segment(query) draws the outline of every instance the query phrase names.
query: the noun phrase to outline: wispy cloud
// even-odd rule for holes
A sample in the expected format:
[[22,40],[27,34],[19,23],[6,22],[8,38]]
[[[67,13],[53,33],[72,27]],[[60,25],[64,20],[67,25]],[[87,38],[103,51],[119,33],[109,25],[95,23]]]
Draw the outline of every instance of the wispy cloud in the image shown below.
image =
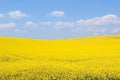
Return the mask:
[[4,18],[6,16],[2,13],[0,13],[0,18]]
[[14,32],[17,33],[25,33],[27,31],[25,30],[19,29],[15,29]]
[[120,17],[116,16],[118,15],[113,14],[109,14],[101,17],[95,17],[88,19],[81,19],[76,21],[75,24],[75,28],[71,31],[76,32],[78,32],[76,33],[81,32],[92,33],[97,35],[98,34],[112,33],[110,32],[115,33],[120,31],[120,28],[116,28],[115,25],[120,25]]
[[54,11],[50,13],[51,16],[56,17],[61,17],[65,16],[65,12],[63,11]]
[[117,28],[116,28],[111,31],[112,33],[116,33],[120,31],[120,27],[119,27]]
[[33,28],[38,26],[37,25],[37,24],[31,21],[29,21],[25,23],[25,26]]
[[101,26],[113,24],[120,24],[120,18],[114,14],[110,14],[100,17],[96,17],[89,19],[83,20],[85,19],[81,19],[77,21],[76,20],[76,25],[79,26]]
[[40,22],[40,26],[50,26],[54,23],[51,21],[43,21],[45,22]]
[[74,22],[67,22],[59,21],[54,23],[56,24],[54,26],[57,28],[61,28],[70,27],[74,27]]
[[115,33],[120,31],[120,28],[113,27],[116,25],[120,25],[120,17],[116,16],[118,15],[113,14],[109,14],[104,16],[99,17],[95,17],[86,19],[82,19],[73,21],[60,21],[62,20],[58,21],[54,21],[56,22],[50,21],[41,21],[40,23],[36,23],[31,21],[26,22],[25,25],[25,26],[29,27],[33,27],[34,28],[40,26],[42,29],[44,26],[44,29],[47,29],[46,26],[50,26],[58,29],[71,28],[71,31],[75,33],[82,33],[80,32],[87,33],[100,34],[111,33]]
[[14,23],[7,23],[5,24],[0,24],[0,29],[11,28],[15,27],[17,25]]
[[12,11],[8,12],[8,15],[12,18],[16,19],[20,19],[28,16],[27,15],[27,14],[24,13],[18,10],[16,11]]

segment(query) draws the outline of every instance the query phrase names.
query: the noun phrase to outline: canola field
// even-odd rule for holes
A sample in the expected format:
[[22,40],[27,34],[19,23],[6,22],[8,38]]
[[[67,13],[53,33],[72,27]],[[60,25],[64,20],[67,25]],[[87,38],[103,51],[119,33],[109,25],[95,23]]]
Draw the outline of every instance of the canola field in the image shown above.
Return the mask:
[[82,38],[78,38],[59,40],[44,40],[30,39],[18,38],[0,37],[0,80],[120,80],[120,37],[119,35],[117,36],[99,36]]

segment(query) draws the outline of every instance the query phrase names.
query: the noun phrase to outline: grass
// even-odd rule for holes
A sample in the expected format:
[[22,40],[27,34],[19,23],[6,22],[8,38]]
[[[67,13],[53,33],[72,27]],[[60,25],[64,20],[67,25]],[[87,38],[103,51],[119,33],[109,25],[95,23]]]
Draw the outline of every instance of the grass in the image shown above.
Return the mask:
[[120,36],[98,36],[100,37],[95,36],[97,37],[77,38],[61,40],[42,40],[32,39],[16,38],[0,37],[0,80],[120,80]]

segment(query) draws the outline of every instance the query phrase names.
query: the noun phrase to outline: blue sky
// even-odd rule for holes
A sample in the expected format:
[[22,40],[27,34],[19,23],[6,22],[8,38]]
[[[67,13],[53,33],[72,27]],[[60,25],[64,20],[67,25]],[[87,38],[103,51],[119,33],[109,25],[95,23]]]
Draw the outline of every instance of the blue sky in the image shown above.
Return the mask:
[[49,0],[14,0],[10,1],[6,0],[1,0],[0,3],[0,36],[4,36],[21,37],[31,38],[48,39],[57,39],[66,38],[77,37],[90,36],[103,35],[120,34],[120,0],[53,0],[55,1]]

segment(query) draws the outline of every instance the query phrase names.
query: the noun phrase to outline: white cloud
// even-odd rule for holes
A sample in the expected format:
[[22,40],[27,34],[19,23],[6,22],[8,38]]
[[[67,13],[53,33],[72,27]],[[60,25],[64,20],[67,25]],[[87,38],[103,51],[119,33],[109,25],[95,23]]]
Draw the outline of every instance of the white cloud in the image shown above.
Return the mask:
[[15,30],[14,31],[14,32],[19,33],[25,33],[26,31],[27,30],[17,29]]
[[112,24],[120,24],[120,18],[114,14],[110,14],[100,17],[96,17],[89,19],[83,20],[85,19],[83,19],[76,21],[76,25],[79,26],[102,26]]
[[112,33],[116,33],[120,31],[120,28],[116,28],[111,31]]
[[16,26],[16,24],[14,23],[9,23],[5,24],[0,24],[0,29],[8,28],[12,28]]
[[4,14],[0,13],[0,18],[4,18],[6,16]]
[[29,21],[25,23],[25,26],[30,27],[37,27],[37,24],[31,21]]
[[71,27],[75,26],[74,25],[74,22],[69,22],[57,21],[59,22],[55,22],[55,27],[58,28]]
[[53,23],[50,21],[46,21],[44,22],[40,22],[40,25],[45,26],[51,26]]
[[51,16],[58,17],[62,17],[66,14],[65,13],[64,11],[54,11],[50,13]]
[[[47,29],[44,27],[48,26],[51,26],[52,28],[52,26],[59,29],[64,28],[71,28],[72,30],[72,32],[77,32],[77,33],[81,32],[93,34],[104,34],[108,32],[108,33],[113,32],[111,33],[119,32],[120,30],[120,28],[114,28],[115,25],[118,25],[116,26],[120,25],[120,17],[116,16],[118,15],[113,14],[109,14],[101,17],[95,17],[88,19],[90,18],[86,19],[82,19],[71,22],[73,21],[70,22],[62,21],[53,22],[51,21],[44,21],[39,23],[35,23],[31,21],[26,22],[25,25],[25,26],[30,27],[35,27],[39,26],[43,29]],[[23,30],[24,31],[20,30],[17,30],[14,32],[26,32]]]
[[107,31],[104,27],[103,29],[98,29],[94,30],[94,32],[99,33],[105,33]]
[[75,26],[78,26],[76,27],[75,28],[73,31],[78,33],[79,32],[83,32],[92,33],[95,34],[93,33],[98,34],[104,34],[108,32],[106,31],[111,31],[109,30],[114,29],[110,32],[114,33],[120,31],[120,28],[116,28],[115,30],[114,26],[116,25],[120,25],[120,17],[116,16],[118,15],[113,14],[109,14],[101,17],[95,17],[88,19],[82,19],[78,20],[75,22]]
[[12,11],[7,14],[12,18],[16,19],[20,19],[28,16],[27,15],[27,14],[24,13],[18,10],[16,11]]

